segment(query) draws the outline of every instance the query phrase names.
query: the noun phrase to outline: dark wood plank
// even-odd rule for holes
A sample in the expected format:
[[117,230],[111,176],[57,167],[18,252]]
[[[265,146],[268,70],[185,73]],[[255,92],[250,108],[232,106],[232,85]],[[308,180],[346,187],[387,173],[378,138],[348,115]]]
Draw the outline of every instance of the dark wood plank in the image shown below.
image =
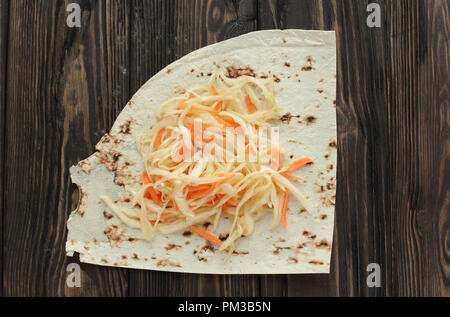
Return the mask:
[[10,2],[10,27],[9,31],[6,136],[6,210],[4,228],[4,256],[3,271],[5,296],[74,296],[109,295],[118,296],[127,294],[127,270],[81,264],[82,288],[66,288],[66,266],[74,260],[65,256],[64,246],[67,232],[66,223],[70,211],[76,204],[76,189],[71,185],[68,168],[92,152],[95,144],[105,132],[109,130],[116,116],[129,98],[128,58],[129,18],[130,13],[127,1],[77,1],[82,7],[82,28],[67,28],[66,23],[66,5],[73,1],[46,1],[32,2],[19,0]]
[[258,29],[285,29],[290,28],[320,30],[332,30],[334,21],[335,21],[333,6],[333,1],[325,0],[258,0]]
[[[366,24],[368,1],[259,1],[259,27],[267,28],[335,29],[337,37],[338,67],[337,104],[338,136],[338,185],[335,228],[331,274],[327,276],[288,276],[288,295],[345,296],[410,296],[414,295],[443,296],[449,294],[449,259],[448,242],[450,238],[448,161],[449,157],[448,134],[448,93],[449,77],[448,73],[449,1],[377,1],[381,6],[383,24],[381,28],[369,28]],[[368,288],[366,282],[367,274],[366,270],[368,263],[378,263],[381,267],[381,288]],[[285,277],[271,277],[265,293],[269,295],[284,295]]]
[[450,157],[449,136],[450,119],[449,99],[450,79],[449,75],[450,5],[449,1],[405,1],[401,6],[391,7],[391,19],[397,21],[396,25],[391,25],[389,32],[392,47],[391,58],[391,80],[387,89],[391,91],[389,109],[389,131],[392,142],[389,146],[392,188],[391,203],[391,217],[392,229],[388,238],[393,241],[392,273],[389,295],[424,296],[448,296],[450,292],[450,196],[449,161]]
[[[0,139],[0,219],[0,245],[3,245],[3,224],[4,202],[4,145],[6,140],[5,133],[6,98],[6,69],[7,61],[8,19],[8,13],[9,1],[2,1],[0,4],[0,130],[1,134]],[[3,278],[0,282],[0,296],[3,295]],[[0,266],[3,262],[3,247],[0,251]]]
[[[131,91],[135,91],[152,76],[169,63],[196,49],[218,41],[248,32],[256,28],[256,1],[170,1],[140,0],[133,2],[132,8],[131,55]],[[130,271],[130,295],[137,296],[254,296],[259,294],[259,280],[257,276],[222,276],[168,273],[164,272],[138,271]]]
[[[419,205],[417,216],[417,231],[422,247],[430,250],[431,261],[425,256],[421,257],[421,266],[428,269],[421,274],[429,274],[433,277],[424,293],[432,295],[450,297],[450,180],[448,176],[450,172],[450,82],[449,64],[450,58],[450,2],[443,0],[438,0],[427,6],[427,30],[421,34],[420,41],[424,41],[429,51],[425,56],[421,55],[419,58],[424,58],[424,63],[419,59],[420,68],[425,70],[419,74],[419,92],[424,92],[421,96],[419,114],[420,119],[418,123],[420,130],[416,135],[420,144],[417,150],[420,160],[419,184],[425,182],[423,204]],[[421,9],[426,5],[428,1],[423,1]],[[439,241],[436,248],[435,240]],[[428,240],[430,236],[436,239]],[[431,220],[432,226],[427,225]],[[425,230],[427,235],[422,235]]]

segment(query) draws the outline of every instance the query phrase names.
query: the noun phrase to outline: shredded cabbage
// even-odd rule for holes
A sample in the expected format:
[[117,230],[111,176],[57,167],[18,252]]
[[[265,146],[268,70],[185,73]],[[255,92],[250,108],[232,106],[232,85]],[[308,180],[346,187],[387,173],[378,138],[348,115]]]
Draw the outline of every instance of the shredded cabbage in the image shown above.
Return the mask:
[[[254,232],[256,222],[268,212],[272,211],[272,221],[270,226],[272,230],[278,226],[286,212],[283,199],[289,190],[307,210],[311,209],[309,202],[299,189],[285,177],[290,174],[289,168],[271,164],[279,159],[280,147],[274,154],[272,146],[266,146],[267,142],[275,141],[267,131],[271,126],[271,121],[278,119],[280,115],[271,80],[244,76],[232,79],[219,72],[211,76],[208,84],[185,90],[184,94],[162,104],[156,112],[158,123],[137,138],[137,148],[141,155],[145,168],[142,177],[142,188],[137,192],[132,192],[132,203],[135,207],[131,209],[114,202],[106,196],[101,197],[110,209],[128,226],[141,229],[143,238],[148,240],[158,233],[166,234],[182,230],[189,230],[190,226],[210,221],[215,229],[222,218],[227,217],[231,220],[228,237],[224,242],[216,242],[221,250],[234,251],[236,240]],[[203,134],[197,133],[201,129]]]

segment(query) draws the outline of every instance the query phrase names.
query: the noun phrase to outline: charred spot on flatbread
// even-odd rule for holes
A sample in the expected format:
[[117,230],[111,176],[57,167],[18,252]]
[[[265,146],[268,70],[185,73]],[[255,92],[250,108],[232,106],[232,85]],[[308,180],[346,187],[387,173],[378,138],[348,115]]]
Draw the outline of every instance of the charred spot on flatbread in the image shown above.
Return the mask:
[[317,117],[313,115],[310,115],[305,118],[306,120],[306,124],[309,125],[315,123],[317,121]]
[[125,123],[119,126],[119,133],[124,134],[131,134],[131,126],[132,122],[131,120],[127,120]]
[[252,68],[250,68],[250,66],[245,67],[229,66],[227,67],[226,68],[226,73],[225,75],[229,78],[237,78],[241,76],[247,76],[256,77],[256,74]]
[[165,250],[168,251],[175,249],[176,250],[182,248],[182,246],[180,245],[175,244],[171,243],[167,245],[166,244]]
[[279,120],[283,123],[288,124],[289,124],[292,118],[300,118],[300,115],[293,115],[289,112],[286,113],[282,116],[281,116]]

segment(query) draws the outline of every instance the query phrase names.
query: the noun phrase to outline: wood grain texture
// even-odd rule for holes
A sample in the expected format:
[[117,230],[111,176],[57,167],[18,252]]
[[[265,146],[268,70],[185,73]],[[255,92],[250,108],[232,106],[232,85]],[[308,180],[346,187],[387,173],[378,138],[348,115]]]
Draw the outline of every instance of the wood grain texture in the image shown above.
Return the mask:
[[[33,2],[18,0],[0,2],[0,130],[3,134],[0,140],[0,191],[2,251],[2,295],[107,296],[450,296],[450,147],[449,76],[450,4],[448,0],[379,0],[382,14],[382,28],[369,28],[366,24],[368,0],[210,0],[170,1],[156,0],[76,1],[82,7],[82,27],[70,29],[65,24],[69,0]],[[77,191],[70,181],[68,168],[91,153],[100,137],[110,129],[117,115],[135,91],[152,76],[171,62],[198,48],[254,30],[273,28],[291,28],[335,30],[337,41],[337,68],[338,180],[334,240],[330,275],[282,275],[228,276],[183,274],[121,269],[81,264],[82,287],[70,289],[65,286],[67,264],[76,260],[65,257],[66,220],[77,202]],[[366,283],[368,263],[378,263],[381,267],[381,288],[369,288]]]
[[[8,13],[9,1],[2,1],[0,4],[0,130],[2,133],[0,136],[0,245],[3,245],[3,217],[5,208],[4,207],[4,165],[5,161],[4,156],[5,154],[4,149],[6,138],[4,133],[5,129],[6,105],[6,74],[7,56],[8,24]],[[0,267],[2,267],[3,261],[3,247],[0,251]],[[0,280],[0,296],[3,296],[3,279]]]
[[66,26],[66,7],[69,1],[11,1],[10,6],[10,22],[8,52],[7,110],[8,118],[6,124],[6,201],[3,275],[4,279],[4,294],[10,296],[123,295],[127,294],[127,271],[82,264],[82,288],[66,288],[66,266],[75,260],[65,257],[66,222],[70,211],[76,204],[75,188],[71,185],[68,168],[93,152],[96,141],[111,127],[116,116],[129,98],[128,75],[122,71],[128,66],[128,25],[129,11],[126,2],[78,1],[82,9],[82,28],[70,28]]

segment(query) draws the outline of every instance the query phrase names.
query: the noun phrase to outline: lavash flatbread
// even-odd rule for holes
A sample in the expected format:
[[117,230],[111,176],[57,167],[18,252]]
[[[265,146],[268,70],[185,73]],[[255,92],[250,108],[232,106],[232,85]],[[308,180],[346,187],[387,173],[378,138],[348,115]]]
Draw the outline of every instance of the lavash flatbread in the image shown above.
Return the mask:
[[[119,115],[110,132],[104,136],[96,146],[97,152],[70,169],[72,180],[80,189],[80,199],[78,208],[72,212],[68,221],[68,233],[66,249],[68,257],[79,252],[81,262],[122,267],[182,272],[228,274],[323,273],[329,273],[333,232],[336,185],[336,56],[335,33],[330,31],[272,30],[254,32],[199,49],[174,62],[162,70],[141,87]],[[110,212],[99,196],[106,195],[117,201],[126,201],[130,196],[128,190],[137,190],[140,185],[140,176],[144,168],[140,155],[136,148],[136,137],[155,123],[154,111],[163,102],[171,98],[181,90],[207,82],[209,74],[218,68],[234,76],[245,74],[271,78],[275,81],[276,97],[283,115],[280,119],[280,144],[287,151],[283,155],[283,165],[301,157],[309,157],[314,160],[314,165],[303,168],[301,175],[307,180],[307,184],[296,184],[307,196],[314,207],[311,212],[305,212],[300,203],[291,197],[288,206],[288,225],[286,229],[280,226],[274,231],[269,230],[270,214],[258,222],[253,234],[238,241],[236,252],[229,256],[210,247],[203,238],[184,232],[156,236],[150,241],[141,240],[141,231],[129,228]],[[219,227],[216,233],[220,235],[224,227]]]

